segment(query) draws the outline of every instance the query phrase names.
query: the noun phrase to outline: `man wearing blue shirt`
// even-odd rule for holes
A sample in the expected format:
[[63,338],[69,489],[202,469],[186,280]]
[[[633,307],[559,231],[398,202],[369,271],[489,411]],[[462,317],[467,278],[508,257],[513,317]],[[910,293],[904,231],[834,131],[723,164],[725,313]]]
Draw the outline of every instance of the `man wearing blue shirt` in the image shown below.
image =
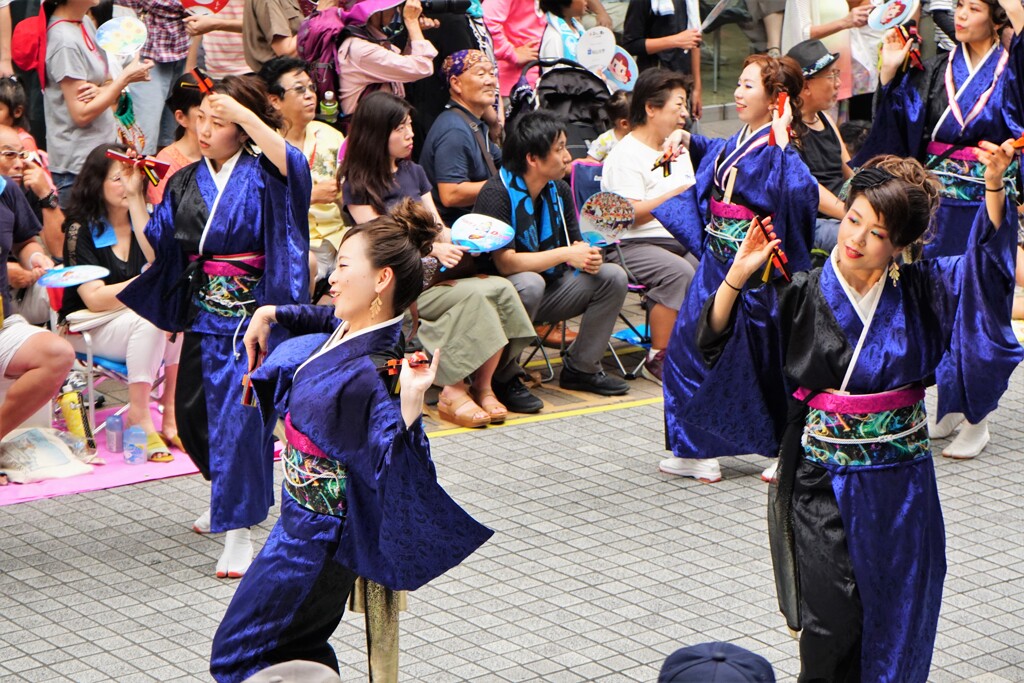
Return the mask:
[[451,98],[446,108],[435,121],[426,137],[420,162],[433,186],[434,201],[442,218],[448,226],[461,216],[470,212],[483,185],[496,171],[501,162],[501,150],[489,140],[487,124],[481,119],[494,104],[497,85],[494,66],[483,52],[478,50],[460,50],[446,58],[442,67],[449,89]]

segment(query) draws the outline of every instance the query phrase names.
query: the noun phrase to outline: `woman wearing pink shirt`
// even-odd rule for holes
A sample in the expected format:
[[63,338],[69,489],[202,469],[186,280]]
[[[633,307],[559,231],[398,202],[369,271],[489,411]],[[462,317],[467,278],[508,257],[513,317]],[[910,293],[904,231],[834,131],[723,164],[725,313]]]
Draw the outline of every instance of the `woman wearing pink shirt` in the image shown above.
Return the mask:
[[422,16],[421,0],[406,0],[400,13],[409,37],[405,53],[390,43],[383,29],[392,23],[402,2],[398,0],[365,0],[358,3],[345,18],[346,25],[338,54],[339,100],[342,113],[351,116],[363,95],[383,88],[399,97],[405,97],[404,83],[415,81],[433,74],[433,60],[438,51],[423,35],[423,28],[432,28],[438,25],[436,21]]
[[[519,79],[522,66],[537,57],[540,43],[547,24],[544,13],[540,11],[534,0],[483,0],[484,22],[493,39],[494,51],[499,72],[499,89],[503,98],[509,97],[510,92]],[[531,86],[535,85],[538,74],[537,70],[532,70],[527,76]]]

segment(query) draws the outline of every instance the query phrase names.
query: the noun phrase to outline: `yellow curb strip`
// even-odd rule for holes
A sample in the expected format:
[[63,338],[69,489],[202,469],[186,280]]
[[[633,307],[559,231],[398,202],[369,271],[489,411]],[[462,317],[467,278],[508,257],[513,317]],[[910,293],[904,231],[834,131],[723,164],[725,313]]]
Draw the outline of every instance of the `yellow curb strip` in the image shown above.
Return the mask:
[[[593,406],[543,414],[532,415],[508,420],[503,424],[490,426],[484,429],[495,429],[503,427],[542,422],[567,417],[600,413],[662,403],[664,397],[653,397],[644,399],[611,404]],[[436,438],[470,432],[478,432],[484,430],[471,428],[458,427],[426,433],[429,438]]]

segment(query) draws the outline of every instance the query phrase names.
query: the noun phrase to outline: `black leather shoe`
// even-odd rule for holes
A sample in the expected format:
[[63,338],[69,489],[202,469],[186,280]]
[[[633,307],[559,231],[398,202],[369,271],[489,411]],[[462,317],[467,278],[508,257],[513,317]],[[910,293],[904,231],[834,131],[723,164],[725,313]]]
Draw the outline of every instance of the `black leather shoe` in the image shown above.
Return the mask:
[[498,399],[510,411],[530,414],[539,412],[543,407],[543,401],[531,393],[523,383],[520,376],[517,376],[505,383],[492,382],[492,387]]
[[596,373],[585,373],[579,372],[563,364],[559,379],[559,386],[564,389],[589,392],[605,396],[616,396],[625,394],[629,391],[630,387],[626,381],[606,374],[603,370]]

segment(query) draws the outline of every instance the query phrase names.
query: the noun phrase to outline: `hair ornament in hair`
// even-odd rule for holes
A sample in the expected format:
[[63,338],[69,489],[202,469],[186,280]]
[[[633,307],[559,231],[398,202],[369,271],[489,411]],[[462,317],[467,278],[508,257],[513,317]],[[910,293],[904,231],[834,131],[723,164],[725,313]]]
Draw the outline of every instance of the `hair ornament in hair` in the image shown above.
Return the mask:
[[894,175],[883,169],[878,167],[870,167],[859,170],[851,181],[851,187],[861,190],[864,190],[879,186],[895,179]]

